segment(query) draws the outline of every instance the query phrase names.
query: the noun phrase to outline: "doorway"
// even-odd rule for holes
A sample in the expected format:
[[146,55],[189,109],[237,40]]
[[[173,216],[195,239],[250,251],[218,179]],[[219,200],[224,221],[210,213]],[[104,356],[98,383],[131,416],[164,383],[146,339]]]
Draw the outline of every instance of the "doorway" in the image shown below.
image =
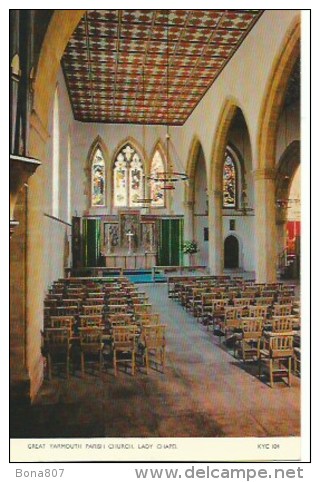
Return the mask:
[[239,244],[238,240],[235,236],[231,235],[225,239],[224,244],[224,267],[225,269],[229,269],[238,268],[239,266]]

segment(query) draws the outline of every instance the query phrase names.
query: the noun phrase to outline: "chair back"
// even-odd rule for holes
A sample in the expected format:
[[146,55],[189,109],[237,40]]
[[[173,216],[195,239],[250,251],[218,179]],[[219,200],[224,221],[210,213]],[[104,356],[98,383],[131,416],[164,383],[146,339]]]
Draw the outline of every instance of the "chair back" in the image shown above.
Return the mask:
[[58,306],[55,308],[55,312],[56,316],[77,316],[79,312],[79,308],[77,305],[73,305],[71,306]]
[[103,316],[101,315],[80,315],[79,318],[80,326],[81,328],[88,327],[102,327],[103,325]]
[[55,329],[62,328],[60,329],[65,328],[71,331],[75,320],[73,316],[50,316],[49,322],[47,326],[49,327],[47,328],[57,328]]
[[142,326],[147,325],[159,325],[160,323],[160,315],[155,313],[143,313],[139,315],[139,322]]
[[67,352],[70,347],[70,338],[71,334],[70,329],[66,328],[47,328],[44,332],[44,338],[45,346],[49,353],[56,352]]
[[83,305],[83,314],[86,315],[102,315],[104,309],[104,305],[102,304],[98,304],[100,305]]
[[276,316],[286,316],[291,315],[292,311],[292,304],[284,305],[277,305],[275,304],[273,308],[273,315]]
[[93,298],[86,298],[83,303],[88,306],[91,305],[105,305],[105,301],[104,298],[100,297],[99,298],[95,298],[91,297]]
[[252,301],[252,298],[234,298],[233,300],[234,306],[239,307],[237,306],[241,306],[246,307],[250,305]]
[[165,333],[166,325],[143,325],[142,336],[143,340],[147,349],[152,349],[161,348],[165,347],[166,342],[165,337]]
[[152,313],[152,305],[150,304],[148,304],[144,303],[146,304],[134,305],[134,311],[136,315],[139,315],[145,313]]
[[241,327],[243,334],[243,338],[258,339],[262,336],[263,323],[263,319],[261,318],[243,318],[241,321]]
[[266,319],[267,317],[268,310],[268,306],[264,305],[258,305],[252,306],[251,304],[248,308],[249,312],[249,314],[248,312],[249,317],[261,318]]
[[80,350],[88,352],[96,352],[102,348],[102,332],[101,328],[97,327],[83,327],[79,329],[80,343]]
[[255,298],[255,301],[256,305],[263,306],[271,306],[273,303],[273,297],[261,297],[263,296]]
[[112,327],[113,328],[117,326],[128,326],[132,324],[133,320],[133,316],[127,313],[121,313],[119,314],[111,314],[108,316],[108,320],[110,324]]
[[123,350],[124,351],[131,351],[135,349],[136,343],[136,339],[137,329],[136,325],[127,325],[125,326],[117,326],[113,327],[112,333],[113,345],[114,349],[119,351]]
[[276,333],[280,333],[291,332],[293,328],[293,319],[287,316],[281,316],[277,317],[273,317],[272,322],[272,332]]
[[285,336],[279,336],[271,337],[270,342],[269,348],[270,352],[270,356],[273,358],[277,358],[292,357],[293,355],[293,336],[289,336],[283,335]]

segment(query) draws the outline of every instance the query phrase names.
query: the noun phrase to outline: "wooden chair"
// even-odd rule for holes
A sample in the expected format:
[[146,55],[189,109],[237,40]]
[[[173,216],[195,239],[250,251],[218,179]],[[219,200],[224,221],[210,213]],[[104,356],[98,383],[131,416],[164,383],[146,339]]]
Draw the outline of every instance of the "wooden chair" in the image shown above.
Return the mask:
[[82,309],[83,311],[83,315],[102,315],[104,310],[104,305],[100,304],[101,305],[83,305]]
[[69,299],[62,299],[60,303],[61,303],[60,306],[71,307],[78,307],[79,309],[80,299],[75,298],[71,298]]
[[256,296],[255,301],[256,306],[272,306],[273,302],[273,297],[257,297]]
[[208,317],[205,321],[206,327],[207,325],[207,331],[211,325],[213,326],[218,323],[219,324],[224,317],[224,311],[225,307],[229,304],[227,299],[214,299],[213,301],[212,299],[211,311],[212,312],[208,313]]
[[299,347],[295,347],[294,350],[294,372],[298,375],[300,375],[301,371],[301,350]]
[[220,342],[221,340],[221,335],[225,337],[225,342],[226,342],[234,337],[235,331],[239,329],[241,325],[241,321],[240,319],[243,309],[242,307],[225,306],[224,311],[224,318],[220,324]]
[[262,318],[264,322],[266,321],[268,312],[268,306],[264,305],[258,305],[252,306],[251,304],[248,308],[248,317],[258,318]]
[[70,329],[66,328],[46,328],[44,334],[44,346],[47,359],[48,373],[48,379],[51,380],[52,378],[52,364],[55,358],[65,357],[66,367],[66,375],[69,379],[70,348],[70,339],[71,333]]
[[101,315],[80,315],[79,318],[79,323],[81,328],[90,327],[99,327],[99,328],[103,327],[103,316]]
[[165,350],[166,344],[165,333],[166,325],[144,325],[142,331],[142,338],[145,349],[145,357],[146,371],[148,375],[150,364],[150,357],[153,356],[157,364],[161,364],[163,372],[165,368]]
[[99,371],[102,372],[103,362],[103,351],[102,332],[101,328],[97,327],[90,327],[86,326],[79,329],[80,341],[81,365],[81,372],[83,377],[85,373],[85,356],[92,355],[98,357],[99,367]]
[[267,366],[269,374],[270,385],[272,389],[274,385],[274,377],[280,377],[282,378],[287,377],[288,381],[288,386],[291,386],[291,364],[294,353],[293,348],[293,336],[279,335],[270,338],[269,346],[268,349],[261,349],[259,357],[259,378],[261,378],[262,370],[262,366]]
[[148,325],[159,325],[160,323],[160,315],[155,313],[143,313],[139,315],[139,317],[138,321],[141,326]]
[[133,324],[133,317],[131,314],[125,313],[119,313],[117,314],[111,314],[108,316],[108,320],[111,326],[111,328],[113,328],[117,326],[128,326]]
[[241,349],[242,357],[244,364],[247,360],[247,356],[252,359],[256,358],[259,359],[260,347],[261,337],[262,339],[263,319],[261,318],[249,318],[245,319],[242,319],[241,324],[242,334],[241,345]]
[[284,305],[276,305],[276,303],[273,307],[273,316],[287,316],[292,314],[292,304]]
[[55,310],[54,311],[56,316],[77,316],[79,313],[79,307],[75,305],[71,305],[73,306],[57,306]]
[[148,304],[150,303],[146,304],[136,305],[134,307],[134,312],[136,316],[139,316],[140,314],[147,313],[152,313],[152,308],[153,310],[152,304]]
[[248,307],[250,304],[251,306],[252,298],[246,298],[242,297],[240,298],[234,298],[233,301],[235,307],[241,306],[246,307]]
[[87,306],[92,305],[96,306],[97,305],[105,305],[105,301],[104,298],[86,298],[83,302],[83,304]]
[[122,297],[116,296],[118,297],[109,297],[107,303],[108,307],[110,305],[114,306],[117,305],[123,305],[128,303],[127,297]]
[[117,376],[117,365],[122,362],[126,362],[130,361],[131,365],[132,375],[136,374],[135,373],[135,368],[136,346],[136,339],[137,329],[136,325],[131,325],[127,326],[115,326],[112,331],[113,357],[114,374]]
[[72,316],[50,316],[49,321],[47,325],[48,328],[63,328],[67,329],[71,332],[73,328],[75,320],[76,319]]
[[121,305],[108,305],[107,309],[107,313],[108,315],[113,314],[124,314],[128,313],[129,309],[129,307],[127,304],[123,304]]
[[289,316],[281,316],[277,317],[273,317],[271,321],[272,325],[272,333],[281,333],[283,334],[292,332],[293,328],[293,320],[294,319]]

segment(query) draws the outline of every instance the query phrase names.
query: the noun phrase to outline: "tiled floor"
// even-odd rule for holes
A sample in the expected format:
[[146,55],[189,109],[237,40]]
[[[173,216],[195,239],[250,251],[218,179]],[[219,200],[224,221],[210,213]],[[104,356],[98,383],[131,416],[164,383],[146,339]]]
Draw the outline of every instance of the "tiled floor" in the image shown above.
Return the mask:
[[186,437],[297,436],[300,432],[300,380],[294,376],[291,388],[280,382],[272,389],[257,378],[257,367],[249,363],[245,366],[224,349],[215,337],[199,324],[175,302],[167,299],[166,284],[150,285],[140,285],[148,293],[156,312],[161,313],[162,320],[167,326],[167,368],[165,374],[152,370],[148,376],[143,368],[133,377],[123,372],[115,379],[112,368],[108,367],[101,377],[89,373],[82,380],[78,371],[67,381],[61,376],[44,383],[35,404],[29,409],[14,407],[11,415],[12,435],[18,437]]

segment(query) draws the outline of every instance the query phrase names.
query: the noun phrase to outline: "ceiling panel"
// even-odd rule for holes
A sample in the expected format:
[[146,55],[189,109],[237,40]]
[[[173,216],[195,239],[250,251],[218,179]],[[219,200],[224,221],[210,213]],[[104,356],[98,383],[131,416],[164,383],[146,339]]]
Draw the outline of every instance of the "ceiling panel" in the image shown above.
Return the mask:
[[67,46],[62,59],[62,65],[68,88],[75,119],[83,122],[164,124],[183,125],[203,96],[241,44],[245,37],[262,14],[263,10],[88,10],[78,25]]

